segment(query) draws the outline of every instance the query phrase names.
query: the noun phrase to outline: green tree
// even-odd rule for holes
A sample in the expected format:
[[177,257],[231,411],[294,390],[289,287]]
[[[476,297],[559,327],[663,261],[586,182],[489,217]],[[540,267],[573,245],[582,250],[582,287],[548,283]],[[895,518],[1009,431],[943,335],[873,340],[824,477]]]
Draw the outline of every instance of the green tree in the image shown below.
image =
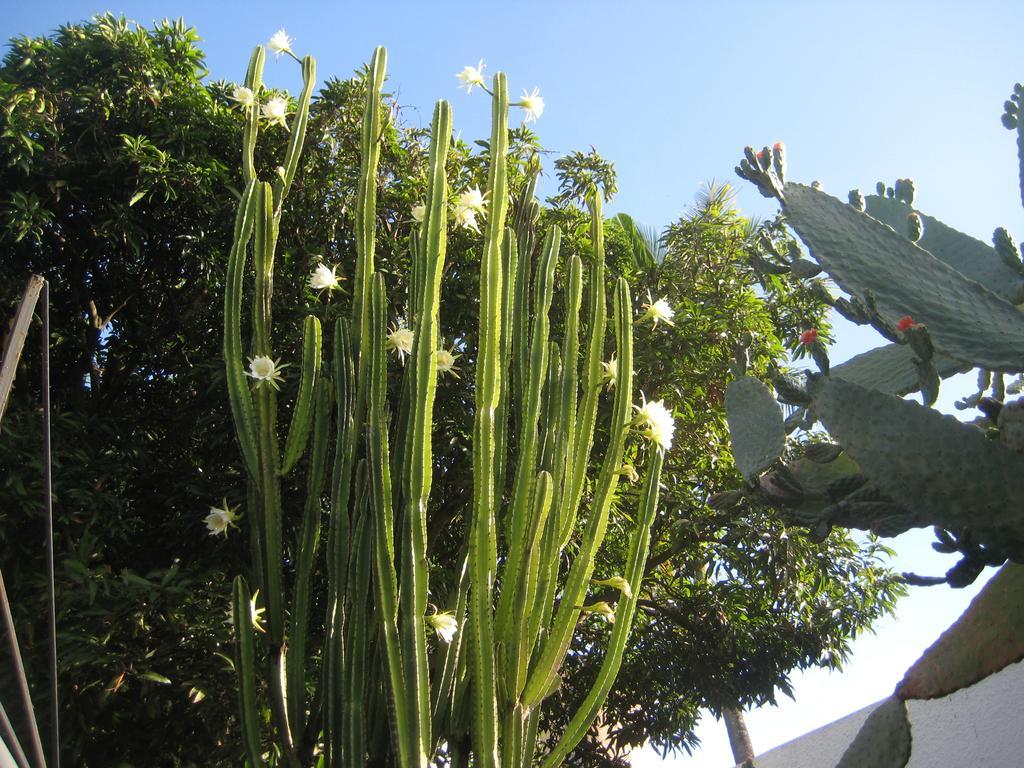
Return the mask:
[[[232,158],[241,127],[221,84],[207,86],[196,33],[181,22],[162,22],[147,30],[107,15],[89,23],[63,26],[51,37],[13,39],[0,72],[0,279],[13,289],[34,271],[50,281],[54,426],[59,642],[66,760],[78,765],[146,764],[174,743],[166,764],[204,764],[217,743],[227,741],[234,707],[229,666],[223,658],[225,590],[222,563],[236,557],[236,541],[224,547],[206,536],[201,516],[234,470],[233,447],[225,436],[218,347],[219,297],[233,205],[226,191],[237,182]],[[38,361],[34,345],[26,353],[0,443],[0,463],[6,468],[0,515],[2,558],[23,639],[31,650],[45,650],[43,617],[42,498],[39,476]],[[41,659],[30,652],[37,680],[46,679]]]

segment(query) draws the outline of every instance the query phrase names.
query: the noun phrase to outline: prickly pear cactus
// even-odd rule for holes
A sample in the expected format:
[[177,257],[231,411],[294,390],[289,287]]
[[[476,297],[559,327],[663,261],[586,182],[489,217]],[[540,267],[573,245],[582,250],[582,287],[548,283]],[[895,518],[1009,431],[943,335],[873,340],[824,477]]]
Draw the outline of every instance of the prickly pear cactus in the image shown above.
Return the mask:
[[910,759],[912,741],[910,725],[907,715],[906,704],[896,697],[891,697],[875,709],[865,722],[854,740],[844,753],[836,768],[903,768]]
[[745,376],[731,382],[727,388],[725,396],[726,413],[737,466],[748,482],[754,482],[759,474],[774,462],[782,453],[785,443],[785,433],[781,409],[765,385],[753,377]]
[[870,482],[853,460],[845,452],[840,460],[824,466],[803,458],[773,468],[758,479],[757,494],[775,505],[779,516],[786,524],[806,528],[808,537],[813,541],[822,542],[834,527],[853,528],[870,531],[881,536],[896,536],[922,523],[911,511]]
[[930,699],[944,696],[967,687],[1024,658],[1024,640],[1020,628],[1024,621],[1024,566],[1009,562],[990,580],[958,621],[946,631],[906,673],[896,689],[896,695],[903,699]]
[[1024,204],[1024,115],[1021,114],[1021,110],[1024,105],[1024,86],[1018,82],[1014,87],[1010,99],[1004,103],[1004,113],[1002,117],[1003,126],[1010,130],[1016,130],[1017,136],[1018,157],[1020,172],[1020,187],[1022,204]]
[[996,420],[1001,443],[1010,450],[1020,454],[1024,454],[1024,399],[1018,399],[1004,404],[1000,410]]
[[898,233],[910,238],[910,216],[915,213],[923,225],[923,232],[915,243],[966,277],[977,282],[1011,303],[1018,304],[1024,301],[1024,274],[1010,266],[996,251],[994,247],[961,232],[928,215],[916,210],[909,204],[899,199],[869,195],[865,198],[867,214],[892,228]]
[[1019,558],[1024,556],[1024,458],[987,437],[984,432],[931,409],[833,377],[819,377],[809,387],[815,412],[826,428],[878,489],[910,510],[922,526],[936,524],[948,529],[971,528],[980,540],[995,541]]
[[[860,354],[837,366],[831,367],[831,375],[861,386],[890,394],[903,396],[919,389],[919,379],[915,361],[915,354],[909,345],[892,343]],[[941,353],[935,353],[932,360],[939,377],[944,378],[969,370],[969,365]]]
[[781,198],[787,219],[834,281],[845,291],[862,297],[870,293],[881,315],[894,325],[905,315],[928,327],[936,348],[955,358],[996,371],[1015,372],[1024,369],[1024,315],[1014,306],[873,218],[816,189],[796,183],[786,183]]
[[[784,422],[787,431],[808,430],[819,420],[842,449],[842,464],[819,463],[837,456],[831,447],[810,446],[804,458],[774,464],[758,478],[752,492],[774,504],[785,521],[809,527],[813,538],[823,538],[834,525],[869,529],[881,535],[896,535],[912,527],[935,525],[938,551],[963,555],[944,578],[904,575],[909,583],[940,583],[965,587],[986,567],[1024,556],[1024,495],[1020,407],[1004,399],[1022,389],[1017,380],[1007,384],[1003,374],[1024,370],[1024,313],[1018,305],[1024,298],[1024,266],[1013,237],[1003,228],[995,230],[993,248],[914,210],[914,183],[900,178],[891,188],[879,182],[874,196],[851,191],[848,206],[823,193],[817,183],[809,186],[786,182],[784,152],[778,147],[757,152],[747,146],[736,173],[781,203],[787,220],[805,242],[818,264],[850,297],[824,299],[852,323],[869,324],[892,343],[862,354],[837,367],[816,359],[822,372],[804,387],[791,376],[776,377],[777,398],[798,408]],[[934,404],[942,377],[979,367],[979,392],[957,403],[957,408],[979,408],[977,425],[967,425],[896,397],[920,389],[924,405]],[[1008,128],[1020,128],[1021,88],[1018,84],[1003,120]]]

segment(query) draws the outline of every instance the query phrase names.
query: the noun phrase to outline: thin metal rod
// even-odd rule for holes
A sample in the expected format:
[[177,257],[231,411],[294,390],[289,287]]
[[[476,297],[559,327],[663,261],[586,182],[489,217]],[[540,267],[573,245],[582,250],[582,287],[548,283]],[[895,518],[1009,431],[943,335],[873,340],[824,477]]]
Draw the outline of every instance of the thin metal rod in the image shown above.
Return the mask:
[[29,768],[29,764],[9,718],[1,702],[0,703],[0,734],[2,743],[9,751],[18,768]]
[[47,524],[47,569],[50,648],[51,704],[51,723],[50,768],[60,768],[60,742],[56,619],[55,588],[55,563],[53,521],[52,483],[51,419],[49,358],[50,354],[49,305],[49,282],[44,282],[42,293],[42,394],[43,416],[43,460],[45,501]]
[[33,758],[37,768],[45,768],[46,763],[32,703],[23,661],[21,655],[6,589],[3,580],[2,569],[0,569],[0,613],[2,613],[7,633],[9,650],[19,692],[24,718],[30,730],[30,747],[33,753]]

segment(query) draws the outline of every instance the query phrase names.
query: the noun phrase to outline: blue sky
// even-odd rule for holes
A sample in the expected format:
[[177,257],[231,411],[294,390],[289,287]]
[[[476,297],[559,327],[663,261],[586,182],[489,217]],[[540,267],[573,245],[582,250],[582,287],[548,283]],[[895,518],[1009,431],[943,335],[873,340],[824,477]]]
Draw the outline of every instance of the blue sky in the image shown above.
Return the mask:
[[[490,108],[480,92],[469,97],[457,89],[456,71],[483,58],[489,71],[506,70],[514,95],[539,86],[547,108],[536,129],[553,156],[592,145],[617,165],[620,193],[608,212],[626,211],[647,224],[662,227],[686,211],[700,185],[713,178],[737,183],[742,210],[767,217],[775,208],[732,173],[744,145],[786,141],[791,179],[821,181],[826,190],[844,198],[850,187],[872,190],[877,179],[915,178],[919,208],[986,242],[1000,224],[1024,239],[1024,219],[1018,194],[1014,136],[1000,125],[1001,106],[1016,80],[1024,79],[1020,44],[1024,7],[1021,2],[940,2],[780,3],[586,2],[457,3],[453,2],[330,3],[140,2],[9,3],[0,22],[2,36],[44,34],[63,23],[110,9],[146,24],[157,18],[181,16],[200,31],[211,77],[235,80],[242,78],[251,48],[283,26],[294,39],[296,52],[316,55],[320,77],[348,75],[381,43],[389,48],[390,89],[398,93],[407,122],[427,123],[436,98],[452,100],[456,129],[469,139],[486,135]],[[963,608],[973,589],[954,593],[938,587],[919,591],[901,605],[899,620],[885,621],[877,637],[858,640],[852,664],[844,675],[815,672],[797,677],[797,703],[748,716],[755,748],[761,751],[889,694],[902,672]],[[899,541],[900,567],[940,573],[952,563],[930,556],[927,534],[913,534]],[[721,768],[731,763],[722,725],[711,722],[700,731],[707,748],[681,766]],[[834,362],[879,343],[872,333],[843,327]],[[284,59],[266,69],[269,82],[297,90],[298,67]]]

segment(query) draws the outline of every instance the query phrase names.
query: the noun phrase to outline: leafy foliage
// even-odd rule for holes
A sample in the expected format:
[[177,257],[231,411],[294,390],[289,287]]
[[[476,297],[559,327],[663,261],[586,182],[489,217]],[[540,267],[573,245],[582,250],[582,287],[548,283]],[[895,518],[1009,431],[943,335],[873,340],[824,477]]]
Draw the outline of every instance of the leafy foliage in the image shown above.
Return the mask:
[[[217,355],[218,297],[230,210],[223,192],[236,181],[227,160],[240,128],[219,86],[202,85],[203,61],[195,31],[178,22],[162,22],[149,31],[107,15],[87,24],[62,26],[52,38],[15,38],[0,70],[4,103],[0,113],[0,171],[4,199],[0,200],[0,280],[19,286],[30,271],[44,275],[51,284],[52,352],[56,513],[62,694],[66,758],[78,765],[107,765],[120,760],[147,763],[162,730],[181,729],[176,764],[202,764],[225,738],[234,711],[222,663],[213,655],[228,635],[221,623],[228,590],[216,575],[237,544],[219,547],[203,533],[201,510],[223,490],[222,478],[234,472],[221,403]],[[40,539],[43,523],[38,483],[38,355],[27,349],[11,409],[4,419],[0,461],[10,479],[1,492],[2,558],[37,679],[45,679],[40,653],[46,648],[34,618],[45,616]],[[192,686],[211,693],[199,704],[189,702]],[[153,683],[152,674],[169,678],[170,684]]]

